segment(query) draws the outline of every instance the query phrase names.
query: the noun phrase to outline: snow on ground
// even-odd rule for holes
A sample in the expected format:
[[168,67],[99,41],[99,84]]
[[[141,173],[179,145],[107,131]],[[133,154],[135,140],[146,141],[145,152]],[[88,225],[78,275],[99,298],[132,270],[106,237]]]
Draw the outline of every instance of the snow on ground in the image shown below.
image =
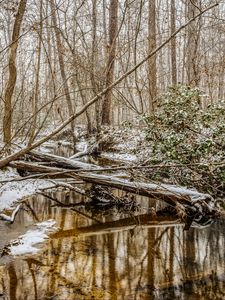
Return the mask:
[[101,152],[101,157],[111,160],[126,161],[133,162],[137,161],[137,156],[133,154],[123,153],[104,152],[102,154]]
[[[39,179],[37,180],[13,181],[2,184],[0,182],[0,212],[6,209],[10,209],[18,200],[20,200],[25,197],[33,194],[39,190],[40,188],[44,188],[48,187],[53,184],[45,180],[41,180]],[[18,177],[17,173],[11,169],[10,170],[2,172],[0,172],[0,180],[6,180],[6,179]]]
[[34,253],[38,252],[38,248],[36,246],[41,243],[43,243],[47,238],[48,240],[48,234],[57,230],[56,223],[54,220],[49,220],[42,222],[35,225],[37,227],[34,229],[29,230],[23,235],[22,235],[17,239],[11,242],[9,247],[8,248],[10,254],[14,256]]
[[83,151],[87,150],[88,145],[88,141],[80,141],[76,143],[76,148],[77,150],[82,152]]

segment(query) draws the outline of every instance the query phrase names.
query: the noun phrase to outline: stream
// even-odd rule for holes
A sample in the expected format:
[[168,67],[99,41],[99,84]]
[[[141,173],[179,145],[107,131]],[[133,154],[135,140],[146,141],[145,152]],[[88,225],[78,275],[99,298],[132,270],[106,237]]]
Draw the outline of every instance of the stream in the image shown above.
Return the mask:
[[[136,299],[172,299],[194,300],[201,299],[225,299],[225,220],[221,219],[207,227],[195,227],[185,230],[185,224],[181,223],[176,219],[162,216],[153,222],[151,207],[157,207],[154,201],[140,196],[135,196],[140,207],[135,211],[127,211],[113,207],[108,210],[103,207],[97,209],[82,205],[77,207],[76,204],[86,200],[81,195],[59,191],[50,195],[66,205],[62,206],[42,195],[36,195],[28,198],[23,204],[13,224],[0,221],[0,251],[10,241],[25,233],[29,230],[34,230],[36,224],[52,220],[55,222],[54,229],[47,234],[49,238],[35,246],[36,252],[13,256],[6,253],[0,259],[0,300],[18,300],[71,299],[77,300],[96,299],[125,299],[129,300]],[[62,155],[66,154],[59,151],[55,154]],[[121,191],[115,191],[116,195],[121,195]]]

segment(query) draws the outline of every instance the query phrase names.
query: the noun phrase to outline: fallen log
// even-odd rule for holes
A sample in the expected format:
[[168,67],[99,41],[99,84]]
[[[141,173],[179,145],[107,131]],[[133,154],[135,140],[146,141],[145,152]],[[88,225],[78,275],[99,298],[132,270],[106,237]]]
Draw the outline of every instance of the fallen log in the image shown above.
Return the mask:
[[[206,211],[210,213],[213,209],[214,199],[209,195],[200,193],[184,188],[170,185],[149,183],[138,181],[130,181],[126,179],[118,178],[119,174],[112,176],[107,175],[92,173],[82,173],[82,169],[77,170],[77,169],[65,171],[65,169],[55,168],[44,166],[37,165],[30,163],[26,163],[21,164],[29,171],[34,171],[35,167],[39,171],[43,172],[44,171],[51,175],[51,173],[55,175],[66,172],[67,176],[72,176],[80,180],[97,185],[108,186],[106,187],[116,188],[128,192],[145,196],[159,200],[163,201],[172,206],[184,211],[196,212],[200,212]],[[38,152],[37,154],[39,158],[42,157],[46,160],[47,159],[51,159],[53,162],[55,157],[57,158],[57,165],[59,161],[59,163],[64,165],[65,159],[68,165],[66,166],[71,166],[70,162],[73,161],[69,159],[66,159],[53,155],[46,154],[42,154]],[[17,162],[17,168],[19,168],[20,162]],[[87,170],[87,164],[85,164],[85,170]],[[96,168],[96,166],[92,165],[90,166]],[[52,171],[57,171],[55,173]],[[90,168],[90,172],[92,171]]]
[[[160,198],[162,200],[174,200],[189,205],[199,201],[203,201],[203,200],[208,202],[213,201],[213,198],[208,194],[199,193],[195,191],[181,187],[171,186],[173,185],[161,184],[147,183],[139,181],[137,182],[119,178],[120,174],[116,174],[112,176],[100,174],[92,173],[85,173],[89,169],[91,172],[93,167],[94,170],[101,170],[101,167],[91,164],[81,162],[50,154],[43,153],[35,151],[33,151],[30,153],[36,157],[41,158],[45,161],[47,160],[53,162],[58,166],[62,166],[65,168],[71,167],[70,168],[67,173],[71,173],[80,179],[87,182],[99,185],[108,186],[144,196],[156,198]],[[39,164],[31,163],[21,161],[11,162],[11,165],[19,169],[26,170],[31,172],[52,173],[56,174],[66,172],[68,170],[57,167],[53,167],[43,166]],[[86,169],[84,173],[82,173],[82,168]]]
[[42,173],[60,173],[64,170],[61,168],[56,167],[52,167],[41,165],[36,163],[21,161],[14,161],[9,163],[9,166],[17,169],[23,171],[35,172]]
[[34,150],[29,152],[29,155],[33,157],[37,158],[43,161],[52,162],[59,167],[63,168],[78,169],[99,169],[101,168],[93,164],[86,163],[76,160],[72,160],[72,159],[59,156],[51,154],[44,153]]
[[113,176],[97,174],[83,174],[81,169],[78,177],[83,180],[87,182],[105,186],[108,186],[144,196],[151,197],[171,202],[171,200],[177,201],[184,204],[189,205],[193,204],[199,201],[204,201],[202,200],[209,202],[214,200],[209,194],[204,194],[193,191],[182,187],[178,187],[170,185],[163,184],[159,184],[140,182],[131,181],[123,179]]

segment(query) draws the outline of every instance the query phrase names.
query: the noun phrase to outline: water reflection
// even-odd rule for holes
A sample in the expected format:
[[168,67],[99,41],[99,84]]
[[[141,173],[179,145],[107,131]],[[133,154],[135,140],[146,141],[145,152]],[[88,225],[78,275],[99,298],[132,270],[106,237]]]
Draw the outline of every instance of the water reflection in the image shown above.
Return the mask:
[[[225,221],[220,220],[209,228],[184,230],[184,225],[174,218],[156,217],[141,211],[138,216],[115,213],[113,218],[102,215],[94,216],[98,219],[98,223],[92,219],[91,212],[82,208],[82,215],[67,208],[52,206],[54,203],[40,196],[32,198],[24,204],[24,209],[19,213],[16,223],[12,225],[22,232],[34,223],[50,219],[55,219],[59,228],[59,232],[53,233],[45,245],[41,245],[38,254],[30,256],[11,259],[4,257],[0,258],[0,299],[24,300],[47,299],[144,299],[225,299],[225,292],[224,276],[225,272],[225,233],[224,229]],[[66,203],[82,201],[80,197],[57,193],[56,196]],[[2,224],[1,231],[1,237],[7,241]]]

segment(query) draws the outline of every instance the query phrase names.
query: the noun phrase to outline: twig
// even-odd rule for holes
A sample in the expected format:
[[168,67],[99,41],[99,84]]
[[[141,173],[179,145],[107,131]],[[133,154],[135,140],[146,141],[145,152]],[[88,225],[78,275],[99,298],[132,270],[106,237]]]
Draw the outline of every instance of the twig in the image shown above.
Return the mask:
[[117,79],[111,84],[104,89],[89,101],[76,113],[71,116],[64,122],[58,127],[54,130],[48,135],[40,139],[33,144],[26,147],[0,160],[0,168],[1,168],[7,165],[12,161],[17,159],[23,155],[34,149],[38,147],[58,133],[79,116],[85,112],[88,108],[99,100],[104,95],[115,87],[127,77],[135,71],[152,57],[155,55],[169,43],[179,32],[185,28],[203,14],[208,11],[217,6],[218,6],[218,3],[214,3],[206,8],[182,25],[175,31],[162,43],[137,64]]

